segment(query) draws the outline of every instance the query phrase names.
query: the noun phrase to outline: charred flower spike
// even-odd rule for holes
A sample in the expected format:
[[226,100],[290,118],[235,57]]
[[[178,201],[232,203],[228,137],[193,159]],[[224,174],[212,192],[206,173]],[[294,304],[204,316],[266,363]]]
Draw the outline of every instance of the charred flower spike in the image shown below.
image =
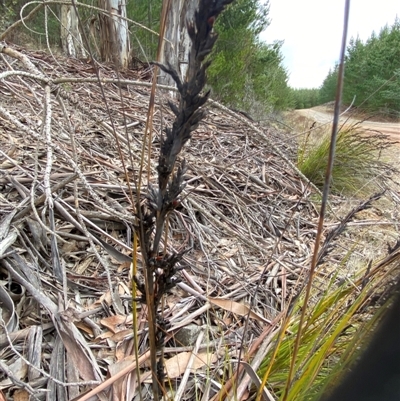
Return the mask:
[[194,20],[187,22],[187,27],[192,44],[189,54],[188,72],[183,83],[175,68],[170,65],[157,64],[162,70],[170,75],[176,83],[180,98],[178,108],[170,102],[170,106],[176,117],[172,128],[165,128],[165,138],[161,147],[158,169],[160,190],[164,191],[166,187],[177,157],[185,143],[190,139],[192,131],[196,129],[199,123],[204,117],[205,112],[202,108],[209,96],[209,92],[202,94],[206,81],[206,70],[210,63],[204,60],[211,52],[218,35],[212,29],[216,18],[223,10],[226,5],[230,4],[234,0],[201,0],[198,9],[195,13]]
[[[232,0],[199,0],[199,8],[195,13],[193,21],[187,21],[187,27],[191,43],[191,48],[189,53],[188,70],[186,77],[182,80],[174,66],[154,63],[171,76],[176,83],[179,94],[179,105],[169,102],[170,107],[175,116],[172,126],[165,128],[165,134],[161,146],[158,167],[158,187],[150,186],[146,201],[142,206],[142,217],[141,226],[137,228],[140,239],[140,244],[146,271],[146,287],[137,277],[133,278],[141,294],[141,300],[146,302],[149,308],[149,315],[154,316],[155,325],[154,340],[158,352],[164,345],[166,331],[169,325],[162,317],[159,306],[163,295],[170,291],[179,280],[175,275],[182,267],[180,263],[185,252],[176,253],[160,252],[159,250],[168,214],[180,204],[180,196],[185,186],[186,165],[184,159],[176,169],[178,156],[186,142],[190,139],[191,135],[205,115],[204,106],[209,96],[209,92],[203,92],[206,81],[206,70],[210,63],[206,58],[210,53],[217,38],[217,34],[213,30],[215,19]],[[157,355],[158,359],[154,369],[156,371],[159,394],[154,397],[159,400],[164,378],[164,371],[162,357]]]
[[[152,260],[157,253],[167,214],[179,204],[179,197],[185,186],[184,181],[184,175],[186,171],[185,160],[173,173],[177,158],[185,143],[190,139],[192,131],[196,129],[200,121],[204,118],[205,112],[203,107],[209,96],[209,92],[203,93],[206,80],[206,70],[211,62],[205,60],[212,50],[218,35],[212,29],[216,18],[232,0],[200,0],[198,9],[195,13],[193,21],[188,21],[187,26],[191,42],[187,75],[183,82],[174,66],[156,63],[163,71],[171,75],[176,83],[179,94],[179,102],[178,106],[169,101],[169,106],[175,115],[175,119],[172,126],[165,129],[165,136],[162,142],[160,152],[158,169],[158,188],[151,187],[148,196],[148,207],[156,216],[154,241],[152,249],[149,248],[148,260]],[[172,267],[182,258],[178,256],[171,258],[165,258],[157,268],[170,272],[177,271]],[[159,294],[159,288],[169,289],[173,283],[172,274],[168,273],[168,285],[158,283],[156,274],[155,293]],[[161,265],[165,263],[168,267]],[[165,280],[165,273],[162,279]]]
[[153,252],[157,253],[167,213],[180,203],[178,198],[184,187],[183,180],[186,167],[184,163],[173,173],[177,158],[185,143],[190,139],[192,131],[196,129],[200,121],[204,118],[205,112],[203,107],[209,96],[209,92],[203,93],[206,80],[206,70],[210,63],[206,58],[211,52],[218,35],[212,30],[215,19],[232,0],[200,0],[199,8],[195,13],[193,21],[187,22],[187,27],[191,41],[191,48],[189,54],[188,72],[183,82],[174,66],[156,63],[163,71],[171,75],[176,83],[179,94],[179,102],[178,107],[169,101],[170,108],[176,116],[172,126],[165,128],[165,136],[162,141],[157,169],[158,173],[158,190],[151,188],[150,204],[157,212],[155,236]]

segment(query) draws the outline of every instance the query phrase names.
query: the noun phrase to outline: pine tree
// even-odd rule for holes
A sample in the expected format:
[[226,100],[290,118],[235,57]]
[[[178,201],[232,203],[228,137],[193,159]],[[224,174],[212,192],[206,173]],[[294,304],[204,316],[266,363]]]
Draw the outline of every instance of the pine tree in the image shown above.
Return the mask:
[[[345,77],[344,84],[343,101],[348,104],[352,101],[355,95],[355,105],[361,108],[362,110],[371,112],[400,113],[400,103],[399,99],[400,87],[400,20],[396,19],[394,23],[391,27],[387,26],[383,27],[378,35],[373,32],[368,40],[364,43],[358,38],[352,38],[348,47],[345,64]],[[332,78],[329,74],[321,89],[323,98],[330,93],[328,87]]]

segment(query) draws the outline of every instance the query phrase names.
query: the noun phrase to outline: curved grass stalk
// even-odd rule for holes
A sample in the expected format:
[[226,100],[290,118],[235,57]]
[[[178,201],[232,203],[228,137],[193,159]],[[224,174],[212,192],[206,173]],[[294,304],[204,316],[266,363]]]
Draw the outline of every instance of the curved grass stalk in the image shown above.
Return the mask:
[[[138,332],[137,304],[137,287],[135,282],[132,278],[131,282],[132,286],[131,292],[132,290],[132,304],[133,332],[134,350],[135,356],[136,372],[137,382],[140,383],[139,355]],[[134,230],[133,237],[133,242],[132,265],[132,275],[134,278],[137,274],[137,234]],[[142,392],[139,392],[139,397],[141,401],[143,400]]]
[[[319,217],[317,236],[315,240],[315,244],[306,291],[305,293],[304,306],[306,306],[309,300],[313,278],[318,258],[318,253],[319,245],[323,229],[323,225],[328,197],[335,151],[335,147],[338,128],[341,102],[344,73],[344,62],[347,38],[348,25],[350,4],[350,0],[346,0],[344,16],[344,25],[341,49],[337,89],[335,104],[334,121],[333,120],[331,143],[328,163],[320,213],[320,219]],[[289,372],[286,384],[285,392],[283,396],[283,401],[287,401],[294,374],[295,366],[300,345],[302,327],[305,322],[306,316],[306,307],[304,307],[300,317],[299,328],[298,330]]]

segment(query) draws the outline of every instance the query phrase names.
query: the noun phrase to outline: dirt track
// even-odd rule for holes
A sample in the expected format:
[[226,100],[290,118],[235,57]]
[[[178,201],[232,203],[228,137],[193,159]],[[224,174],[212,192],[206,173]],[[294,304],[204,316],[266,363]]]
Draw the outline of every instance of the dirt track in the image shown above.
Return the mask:
[[[384,134],[390,135],[393,139],[400,142],[400,122],[392,122],[388,123],[384,122],[368,121],[362,121],[360,126],[366,129],[378,131]],[[322,124],[327,124],[333,121],[333,113],[326,109],[319,107],[315,107],[317,108],[296,110],[296,113]],[[348,122],[346,123],[353,124],[357,123],[361,120],[353,117],[348,117],[348,114],[341,116],[340,121],[343,123]]]

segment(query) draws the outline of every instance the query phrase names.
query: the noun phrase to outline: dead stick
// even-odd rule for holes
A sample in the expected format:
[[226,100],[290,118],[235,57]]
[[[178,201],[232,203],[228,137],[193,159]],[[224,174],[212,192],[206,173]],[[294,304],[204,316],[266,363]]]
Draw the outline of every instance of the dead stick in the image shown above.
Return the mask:
[[[77,176],[76,172],[68,177],[64,180],[50,188],[51,193],[53,193],[64,187],[69,183],[74,180]],[[31,208],[31,203],[29,203],[26,207],[14,216],[13,221],[16,221],[27,215],[30,212]],[[41,204],[45,201],[46,197],[46,194],[43,194],[37,198],[34,203],[36,207],[37,206]]]
[[[94,389],[85,394],[81,397],[74,398],[74,399],[70,401],[87,401],[93,396],[97,394],[105,389],[111,385],[116,381],[135,370],[137,365],[136,363],[132,363],[132,364],[123,369],[115,375],[106,380]],[[146,360],[147,360],[150,355],[150,351],[148,351],[139,357],[138,364],[140,365]]]
[[[252,345],[248,353],[243,360],[244,362],[248,362],[250,358],[256,351],[262,342],[265,338],[273,329],[282,317],[283,313],[282,312],[277,316],[275,317],[270,326],[266,326],[261,334],[255,341]],[[235,382],[243,371],[245,367],[240,363],[238,368],[233,375],[225,384],[220,390],[210,401],[216,401],[224,399],[229,393]]]

